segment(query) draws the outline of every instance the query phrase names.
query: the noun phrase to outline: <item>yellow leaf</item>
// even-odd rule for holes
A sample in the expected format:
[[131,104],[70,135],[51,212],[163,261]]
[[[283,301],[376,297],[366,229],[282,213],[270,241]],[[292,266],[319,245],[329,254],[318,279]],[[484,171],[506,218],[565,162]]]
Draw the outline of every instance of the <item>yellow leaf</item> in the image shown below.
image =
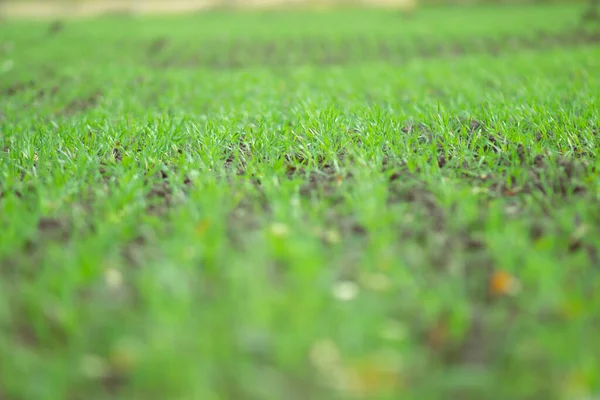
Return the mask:
[[515,277],[504,271],[495,271],[492,275],[489,281],[489,291],[492,296],[500,296],[513,295],[518,291],[520,286],[519,281]]

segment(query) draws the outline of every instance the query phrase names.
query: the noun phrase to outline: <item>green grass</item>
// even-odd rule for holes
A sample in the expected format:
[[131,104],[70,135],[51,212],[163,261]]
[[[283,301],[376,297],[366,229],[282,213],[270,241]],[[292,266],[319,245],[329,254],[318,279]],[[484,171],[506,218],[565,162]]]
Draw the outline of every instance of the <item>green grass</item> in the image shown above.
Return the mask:
[[538,5],[531,7],[424,9],[408,21],[393,13],[353,10],[322,13],[218,13],[172,18],[133,19],[118,17],[69,22],[49,34],[48,23],[4,21],[0,36],[0,399],[334,399],[360,395],[380,399],[585,399],[600,395],[600,273],[600,175],[600,47],[595,34],[576,30],[580,7]]

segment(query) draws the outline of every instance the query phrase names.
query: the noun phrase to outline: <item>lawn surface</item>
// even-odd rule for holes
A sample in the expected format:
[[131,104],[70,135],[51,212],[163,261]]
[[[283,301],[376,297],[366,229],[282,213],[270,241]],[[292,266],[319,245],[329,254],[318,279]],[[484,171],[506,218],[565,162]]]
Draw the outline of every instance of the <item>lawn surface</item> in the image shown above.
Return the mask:
[[117,16],[61,23],[3,21],[0,26],[0,399],[346,399],[589,399],[600,394],[600,175],[600,35],[578,26],[580,6],[423,9],[408,20],[398,13],[354,10],[316,13],[213,13],[183,17],[135,19]]

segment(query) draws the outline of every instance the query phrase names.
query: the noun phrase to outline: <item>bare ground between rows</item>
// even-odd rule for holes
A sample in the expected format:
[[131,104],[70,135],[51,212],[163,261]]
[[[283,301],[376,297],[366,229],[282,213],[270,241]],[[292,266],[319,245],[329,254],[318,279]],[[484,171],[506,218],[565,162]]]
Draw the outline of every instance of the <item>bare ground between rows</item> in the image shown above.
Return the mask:
[[[35,80],[24,81],[13,83],[5,87],[0,87],[0,96],[4,96],[7,98],[25,93],[30,94],[35,102],[48,102],[52,103],[56,98],[57,94],[65,87],[69,86],[69,82],[63,82],[51,85],[51,86],[44,83],[40,84]],[[94,109],[100,105],[103,98],[103,91],[99,89],[91,91],[87,91],[88,93],[73,98],[65,104],[60,106],[55,107],[56,111],[52,115],[59,117],[71,117]],[[0,112],[0,123],[8,117]],[[43,82],[44,78],[39,80]]]
[[[197,51],[184,50],[166,36],[141,44],[147,49],[144,63],[153,68],[196,68],[233,69],[254,66],[277,67],[290,67],[304,65],[347,65],[373,61],[401,64],[418,58],[452,58],[478,54],[501,55],[521,51],[596,45],[600,42],[600,33],[583,30],[566,30],[558,32],[540,31],[528,36],[511,36],[496,38],[481,38],[452,42],[434,42],[427,38],[415,38],[411,46],[404,40],[371,38],[366,36],[348,37],[339,41],[320,37],[270,41],[246,41],[237,39],[232,41],[214,41],[201,44]],[[41,77],[37,80],[32,79],[14,82],[0,87],[0,94],[6,98],[29,92],[37,102],[52,102],[63,88],[69,85],[68,80],[48,86],[42,83],[45,79]],[[67,104],[57,107],[54,116],[71,117],[95,109],[103,103],[103,89],[88,89],[85,94],[71,99]],[[54,34],[65,29],[63,25],[51,24],[48,30]],[[144,85],[145,77],[141,76],[130,83],[134,87]],[[0,112],[0,123],[9,117]]]
[[385,62],[395,64],[402,64],[415,59],[430,58],[454,58],[482,54],[496,56],[530,50],[544,50],[600,44],[600,32],[578,29],[567,29],[560,31],[541,31],[533,32],[529,35],[474,38],[448,42],[422,37],[407,39],[392,38],[386,39],[363,36],[347,37],[343,39],[335,39],[320,37],[277,40],[219,40],[202,43],[195,52],[189,50],[195,46],[187,44],[184,49],[173,40],[166,37],[157,38],[147,45],[148,66],[159,68],[199,68],[232,69],[254,66],[264,66],[275,67],[309,65],[346,65],[367,62]]

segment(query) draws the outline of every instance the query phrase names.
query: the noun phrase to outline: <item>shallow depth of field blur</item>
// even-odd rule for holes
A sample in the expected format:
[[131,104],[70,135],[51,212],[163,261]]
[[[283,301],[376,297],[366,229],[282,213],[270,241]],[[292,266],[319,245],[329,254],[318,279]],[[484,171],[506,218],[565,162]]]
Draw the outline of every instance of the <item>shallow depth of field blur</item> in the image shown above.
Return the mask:
[[0,0],[0,399],[506,399],[577,400],[600,398],[600,136],[600,19],[594,2],[443,2],[396,0],[354,2],[286,1],[69,1]]

